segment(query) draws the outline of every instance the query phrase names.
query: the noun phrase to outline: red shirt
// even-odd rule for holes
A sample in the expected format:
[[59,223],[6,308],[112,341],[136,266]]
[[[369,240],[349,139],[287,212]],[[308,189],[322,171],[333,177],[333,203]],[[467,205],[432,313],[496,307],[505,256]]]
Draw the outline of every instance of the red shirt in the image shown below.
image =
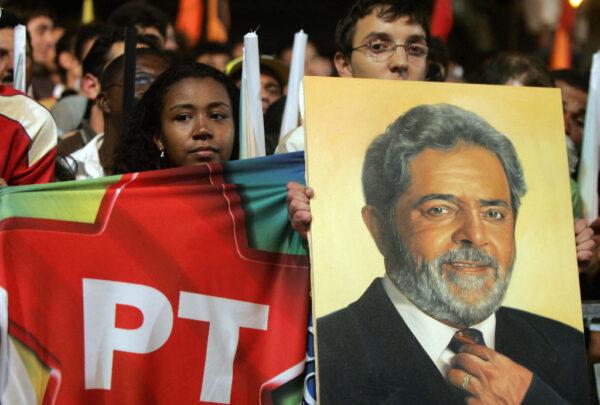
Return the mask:
[[19,185],[41,183],[53,181],[56,152],[57,134],[56,125],[49,111],[28,96],[10,87],[0,85],[0,176],[10,185]]

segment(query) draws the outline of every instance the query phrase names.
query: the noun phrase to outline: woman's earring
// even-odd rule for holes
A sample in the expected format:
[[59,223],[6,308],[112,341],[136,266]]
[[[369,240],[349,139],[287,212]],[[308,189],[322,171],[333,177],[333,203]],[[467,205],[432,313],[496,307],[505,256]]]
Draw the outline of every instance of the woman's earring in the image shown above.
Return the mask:
[[165,151],[163,150],[161,150],[160,157],[162,160],[165,156]]

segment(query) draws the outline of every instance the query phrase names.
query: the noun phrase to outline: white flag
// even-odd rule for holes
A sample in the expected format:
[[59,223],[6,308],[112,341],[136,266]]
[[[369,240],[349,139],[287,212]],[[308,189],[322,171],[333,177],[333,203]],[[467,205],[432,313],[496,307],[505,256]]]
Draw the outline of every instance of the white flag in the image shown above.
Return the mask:
[[304,101],[300,91],[301,85],[304,75],[305,55],[307,39],[307,35],[301,30],[295,34],[292,55],[291,66],[289,75],[287,96],[280,133],[280,138],[287,134],[299,126],[298,123],[300,111],[299,108],[303,105]]
[[240,127],[239,131],[240,147],[240,159],[252,158],[266,155],[264,129],[261,94],[259,57],[258,38],[256,34],[251,32],[244,36],[244,45],[242,73],[240,91]]
[[584,217],[588,223],[592,223],[598,214],[598,182],[600,151],[600,52],[597,52],[593,57],[588,97],[580,164],[579,167],[578,182],[584,206]]
[[14,39],[13,72],[13,87],[19,91],[26,92],[26,37],[27,33],[25,25],[17,25],[14,30]]

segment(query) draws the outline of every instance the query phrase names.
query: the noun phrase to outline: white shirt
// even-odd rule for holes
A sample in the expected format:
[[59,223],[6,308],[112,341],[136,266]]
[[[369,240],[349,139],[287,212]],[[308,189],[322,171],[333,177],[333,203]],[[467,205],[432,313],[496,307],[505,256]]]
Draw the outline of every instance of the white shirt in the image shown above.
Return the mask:
[[105,177],[104,170],[100,162],[99,154],[98,153],[103,141],[103,133],[99,133],[82,148],[72,153],[70,156],[77,164],[76,174],[75,175],[77,180]]
[[[386,275],[383,280],[383,286],[388,296],[408,327],[442,375],[445,377],[447,371],[450,367],[450,361],[455,354],[447,347],[451,340],[455,332],[459,330],[439,321],[423,312],[408,299]],[[495,349],[495,331],[496,321],[495,314],[492,315],[480,323],[469,327],[478,330],[482,332],[486,346]]]

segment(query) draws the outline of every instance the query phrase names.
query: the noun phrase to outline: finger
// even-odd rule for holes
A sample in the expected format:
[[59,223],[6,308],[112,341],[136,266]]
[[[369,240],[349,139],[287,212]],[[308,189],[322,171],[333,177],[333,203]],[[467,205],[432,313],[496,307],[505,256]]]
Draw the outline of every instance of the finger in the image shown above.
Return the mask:
[[291,201],[288,206],[288,212],[292,215],[299,211],[303,211],[310,212],[310,207],[308,203],[304,201],[296,199]]
[[0,187],[7,186],[7,182],[2,178],[0,176]]
[[305,216],[299,215],[291,219],[291,224],[293,229],[302,237],[306,239],[308,231],[310,230],[310,225],[312,218],[309,216]]
[[312,217],[310,212],[304,211],[297,211],[292,217],[292,221],[296,223],[308,225],[312,221]]
[[482,370],[487,366],[488,362],[480,357],[474,354],[461,352],[453,357],[451,361],[452,367],[463,370],[464,371],[475,376],[480,377],[482,376]]
[[583,230],[586,226],[587,225],[585,220],[580,218],[581,219],[576,220],[575,225],[574,223],[575,233],[577,234]]
[[[474,376],[462,370],[453,368],[447,372],[446,377],[447,381],[452,385],[457,388],[467,392],[474,396],[478,398],[481,387],[482,387],[478,379]],[[467,377],[470,375],[472,377]]]
[[292,189],[294,190],[289,190],[288,193],[287,198],[288,204],[294,201],[301,201],[308,204],[309,202],[309,197],[307,197],[303,191],[304,190]]
[[471,354],[485,361],[489,361],[493,359],[498,353],[491,349],[486,346],[478,344],[465,344],[461,349],[460,353],[466,353]]
[[590,227],[586,227],[577,235],[576,236],[576,243],[579,244],[586,241],[591,240],[592,240],[593,235],[593,231]]
[[301,189],[305,186],[303,186],[297,182],[291,181],[293,182],[288,182],[287,185],[288,190],[295,189]]
[[305,187],[304,189],[304,193],[309,199],[314,197],[314,191],[313,189],[309,187]]
[[591,239],[577,245],[576,248],[576,249],[578,252],[583,251],[592,251],[595,245],[595,241]]
[[577,261],[580,262],[584,262],[589,261],[593,258],[594,254],[593,251],[591,251],[587,251],[578,252],[577,255]]

